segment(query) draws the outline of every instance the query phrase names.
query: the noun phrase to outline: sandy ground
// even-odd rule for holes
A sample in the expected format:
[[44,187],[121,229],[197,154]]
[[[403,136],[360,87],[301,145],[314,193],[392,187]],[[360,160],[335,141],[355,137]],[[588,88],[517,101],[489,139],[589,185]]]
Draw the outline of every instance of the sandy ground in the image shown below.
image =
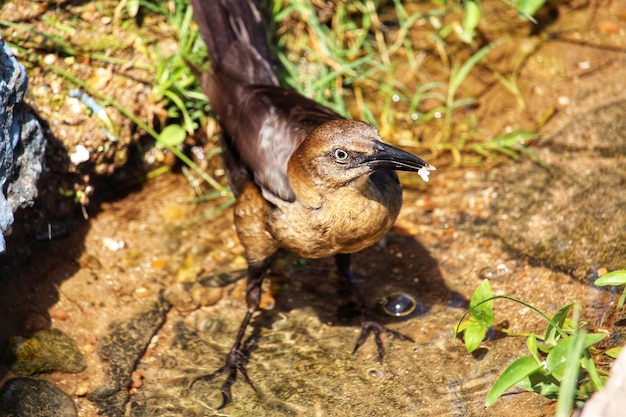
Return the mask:
[[[602,331],[613,332],[615,294],[593,288],[589,283],[599,269],[618,269],[624,258],[623,186],[626,127],[621,121],[626,107],[625,26],[617,1],[605,10],[567,9],[556,38],[543,40],[523,66],[519,82],[527,107],[522,109],[500,84],[483,91],[477,113],[482,121],[494,119],[492,130],[517,120],[535,120],[553,108],[557,113],[542,130],[542,140],[532,148],[554,171],[548,171],[532,161],[500,160],[492,166],[438,169],[428,185],[404,175],[405,203],[396,227],[381,243],[353,257],[355,266],[364,275],[369,304],[398,291],[413,295],[423,308],[403,320],[381,315],[389,326],[414,338],[415,344],[384,338],[387,354],[383,366],[376,363],[376,349],[371,340],[354,355],[351,350],[359,330],[359,319],[329,260],[309,261],[285,255],[273,266],[265,302],[268,309],[255,318],[254,327],[261,336],[248,368],[258,392],[239,380],[233,387],[235,402],[220,413],[213,408],[220,402],[219,382],[188,385],[192,378],[220,368],[245,310],[241,277],[245,264],[228,209],[207,217],[225,198],[208,203],[180,203],[195,195],[185,175],[170,173],[108,195],[86,210],[90,220],[66,215],[73,210],[61,206],[66,233],[33,242],[25,253],[1,266],[0,341],[52,327],[70,336],[86,367],[83,372],[37,374],[68,394],[81,416],[291,415],[316,416],[394,415],[421,416],[545,416],[554,414],[554,402],[532,393],[514,393],[485,410],[483,400],[492,383],[508,363],[526,353],[525,338],[502,337],[485,342],[477,354],[468,354],[452,334],[476,286],[487,276],[495,293],[517,297],[551,314],[569,302],[580,301],[587,321]],[[545,325],[533,312],[513,302],[496,302],[496,322],[508,322],[512,331],[542,331]],[[64,107],[39,109],[41,117],[53,116],[55,137],[67,151],[88,136],[83,130],[78,134],[68,126],[90,126],[88,117],[74,122],[54,115],[69,114]],[[51,82],[35,73],[31,87],[34,95]],[[142,93],[140,84],[127,90],[129,103]],[[70,182],[86,184],[80,172],[71,172]],[[115,154],[101,160],[104,177]],[[15,375],[2,365],[0,375],[3,382]],[[58,179],[66,165],[50,167]],[[606,30],[607,21],[617,25],[617,32]],[[505,46],[517,44],[513,37]]]

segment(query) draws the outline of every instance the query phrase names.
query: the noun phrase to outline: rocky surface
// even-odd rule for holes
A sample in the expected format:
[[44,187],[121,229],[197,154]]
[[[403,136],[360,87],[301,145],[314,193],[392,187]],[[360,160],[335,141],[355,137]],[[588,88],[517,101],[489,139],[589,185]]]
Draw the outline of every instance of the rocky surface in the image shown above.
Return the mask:
[[45,142],[39,122],[23,102],[28,84],[25,68],[15,59],[13,52],[0,37],[0,254],[6,250],[5,234],[10,233],[14,220],[14,213],[17,209],[32,206],[38,193],[37,182],[43,168],[43,161],[45,146]]

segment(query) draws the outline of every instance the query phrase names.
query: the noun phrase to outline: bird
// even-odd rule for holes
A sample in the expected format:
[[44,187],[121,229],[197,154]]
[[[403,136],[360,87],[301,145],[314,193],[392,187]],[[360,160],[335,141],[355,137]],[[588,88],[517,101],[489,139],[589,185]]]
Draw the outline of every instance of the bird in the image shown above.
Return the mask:
[[191,4],[201,37],[206,45],[210,67],[202,71],[195,68],[202,89],[208,97],[221,129],[219,141],[230,186],[236,199],[234,206],[234,225],[247,260],[246,293],[247,310],[223,367],[212,373],[193,378],[191,385],[201,380],[208,382],[222,375],[228,375],[221,388],[222,400],[219,410],[232,401],[232,387],[239,372],[252,388],[256,389],[246,370],[255,342],[252,338],[244,339],[254,313],[259,310],[262,281],[278,250],[286,250],[304,258],[316,259],[334,256],[338,270],[350,282],[364,315],[361,332],[354,347],[354,353],[372,333],[377,345],[379,362],[383,361],[384,349],[380,334],[386,333],[405,341],[412,339],[377,322],[367,306],[351,267],[351,254],[376,244],[389,230],[398,216],[402,203],[402,190],[396,171],[417,172],[426,182],[435,167],[414,155],[384,142],[375,128],[366,122],[348,119],[291,89],[280,86],[272,61],[272,54],[259,0],[192,0]]

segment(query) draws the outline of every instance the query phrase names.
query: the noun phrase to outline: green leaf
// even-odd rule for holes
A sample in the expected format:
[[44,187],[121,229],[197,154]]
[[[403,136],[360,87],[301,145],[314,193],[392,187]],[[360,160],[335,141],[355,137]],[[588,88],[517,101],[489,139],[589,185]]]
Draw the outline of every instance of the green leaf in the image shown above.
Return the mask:
[[485,278],[476,289],[470,301],[470,306],[469,311],[470,317],[458,325],[455,331],[455,335],[459,332],[464,331],[464,340],[467,351],[471,352],[478,348],[485,336],[488,330],[493,324],[495,320],[493,309],[493,294],[489,285],[489,281]]
[[465,320],[458,324],[456,329],[455,330],[455,338],[457,334],[462,332],[470,326],[473,322],[473,319],[472,321],[470,317],[469,319]]
[[462,28],[463,29],[459,36],[463,42],[467,43],[471,43],[473,41],[475,34],[475,30],[480,20],[481,16],[480,8],[478,6],[474,1],[465,1],[465,12],[463,17]]
[[537,339],[536,334],[532,333],[528,336],[527,341],[527,346],[532,356],[538,364],[542,361],[539,358],[537,344]]
[[604,275],[597,279],[594,283],[597,286],[618,286],[626,284],[626,270],[615,270],[617,271],[610,272]]
[[466,325],[463,322],[464,334],[464,339],[467,351],[471,352],[478,348],[485,336],[488,330],[493,324],[495,320],[493,309],[493,294],[490,287],[488,279],[484,279],[475,291],[470,302],[470,312],[471,316]]
[[71,197],[75,195],[75,191],[71,189],[65,189],[62,187],[58,187],[58,192],[61,196],[66,197]]
[[[577,338],[572,336],[560,340],[557,344],[548,354],[546,358],[546,366],[551,375],[555,377],[557,380],[562,381],[566,371],[568,351],[572,349]],[[582,336],[582,344],[584,350],[604,339],[607,335],[598,333],[591,333]],[[575,363],[576,368],[580,366],[580,357],[578,357]]]
[[605,377],[601,376],[597,368],[595,363],[587,349],[582,356],[580,360],[581,367],[586,370],[590,378],[588,388],[595,387],[595,391],[594,389],[593,392],[602,390],[604,386]]
[[451,105],[450,95],[454,97],[458,88],[474,66],[492,49],[502,43],[502,40],[497,40],[483,47],[474,54],[459,68],[458,67],[452,71],[451,78],[449,85],[449,99]]
[[611,348],[605,351],[604,354],[612,358],[617,358],[623,349],[623,346],[619,346],[617,347]]
[[470,311],[475,320],[481,323],[487,327],[492,326],[495,320],[493,309],[493,294],[488,279],[484,279],[475,291],[470,301]]
[[617,304],[617,308],[621,308],[624,304],[626,300],[626,288],[625,288],[620,297]]
[[496,400],[502,396],[507,390],[530,375],[542,369],[542,366],[536,362],[534,358],[530,356],[525,356],[515,360],[515,361],[508,366],[495,382],[486,397],[485,404],[488,407],[494,404]]
[[469,322],[464,331],[464,340],[467,352],[472,352],[479,347],[487,332],[489,327],[484,325],[480,322],[475,321],[470,319]]
[[135,18],[138,14],[140,3],[139,5],[139,0],[128,0],[126,4],[127,4],[127,11],[129,16],[133,18]]
[[542,368],[541,370],[531,374],[516,384],[517,387],[530,392],[534,392],[548,398],[556,398],[560,387],[560,383],[550,375],[545,373],[545,369],[542,363]]
[[554,382],[547,378],[540,380],[533,385],[538,388],[538,393],[546,398],[557,399],[560,387],[560,383]]
[[561,329],[561,331],[566,318],[569,311],[574,304],[570,303],[571,304],[566,305],[557,311],[551,318],[556,327],[552,323],[548,324],[544,337],[544,341],[547,345],[551,346],[555,346],[561,334],[558,329]]
[[185,130],[181,125],[176,124],[172,124],[165,127],[159,135],[157,139],[158,143],[163,146],[172,147],[178,146],[184,142],[186,138],[187,134]]
[[531,17],[545,4],[545,0],[521,0],[518,4],[518,14],[523,18],[529,19]]
[[557,410],[556,417],[569,417],[571,412],[576,395],[578,377],[580,370],[580,359],[583,355],[585,344],[597,338],[591,338],[591,340],[587,340],[587,335],[583,329],[566,340],[567,347],[565,363],[563,367],[563,373],[562,382],[559,391],[557,403]]
[[500,144],[502,146],[508,147],[512,147],[518,145],[523,145],[528,143],[538,138],[540,136],[535,132],[523,129],[519,129],[511,132],[507,132],[502,134],[495,138],[492,142]]

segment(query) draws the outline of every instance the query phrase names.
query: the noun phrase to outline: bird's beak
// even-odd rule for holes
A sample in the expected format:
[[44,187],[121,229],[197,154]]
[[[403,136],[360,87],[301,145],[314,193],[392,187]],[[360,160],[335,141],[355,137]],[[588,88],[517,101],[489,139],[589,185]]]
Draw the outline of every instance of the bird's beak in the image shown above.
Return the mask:
[[412,154],[380,141],[377,145],[376,152],[364,159],[361,164],[366,164],[375,170],[382,169],[417,172],[424,181],[428,182],[430,171],[434,171],[436,168],[418,157]]

